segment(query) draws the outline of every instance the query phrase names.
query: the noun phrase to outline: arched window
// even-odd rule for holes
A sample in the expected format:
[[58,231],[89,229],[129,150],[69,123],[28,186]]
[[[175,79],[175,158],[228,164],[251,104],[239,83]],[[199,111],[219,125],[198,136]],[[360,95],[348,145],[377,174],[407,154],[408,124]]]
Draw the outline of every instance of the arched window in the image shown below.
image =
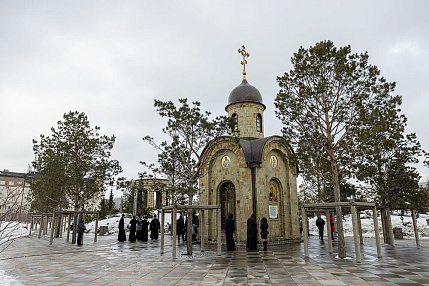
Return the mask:
[[232,124],[231,129],[232,133],[237,132],[238,130],[238,116],[235,112],[232,116]]
[[257,114],[256,119],[256,131],[258,132],[262,132],[262,116],[259,114]]

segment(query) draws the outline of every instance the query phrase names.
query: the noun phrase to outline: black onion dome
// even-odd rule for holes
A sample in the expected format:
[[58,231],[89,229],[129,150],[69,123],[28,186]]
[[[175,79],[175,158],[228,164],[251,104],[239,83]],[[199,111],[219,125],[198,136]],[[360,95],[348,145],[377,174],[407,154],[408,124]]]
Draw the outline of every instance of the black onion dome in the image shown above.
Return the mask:
[[231,91],[228,101],[228,105],[241,102],[252,102],[259,103],[263,105],[262,97],[258,89],[248,83],[246,79],[243,79],[242,83]]

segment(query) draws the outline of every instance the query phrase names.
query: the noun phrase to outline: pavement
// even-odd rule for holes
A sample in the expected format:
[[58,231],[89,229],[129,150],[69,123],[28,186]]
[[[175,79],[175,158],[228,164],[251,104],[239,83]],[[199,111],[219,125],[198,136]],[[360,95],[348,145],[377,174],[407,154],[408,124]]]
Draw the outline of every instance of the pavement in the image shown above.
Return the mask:
[[356,285],[429,285],[429,240],[421,240],[418,247],[413,239],[395,240],[395,248],[382,243],[382,258],[377,258],[375,240],[365,238],[361,250],[362,263],[357,263],[354,257],[353,237],[346,237],[347,259],[336,258],[336,242],[334,242],[334,254],[329,254],[327,242],[319,240],[312,235],[309,240],[309,258],[304,258],[304,243],[298,243],[283,245],[268,245],[268,251],[246,251],[245,246],[237,245],[237,251],[227,252],[224,245],[219,256],[216,251],[216,245],[207,245],[202,253],[198,244],[193,244],[193,256],[186,255],[186,246],[181,243],[178,247],[177,258],[172,258],[171,236],[167,235],[164,255],[160,254],[160,240],[134,243],[127,242],[119,243],[116,235],[99,236],[97,242],[93,242],[93,235],[85,233],[83,246],[67,243],[64,238],[58,238],[50,245],[47,237],[37,238],[36,236],[20,238],[0,252],[0,269],[24,285],[150,285]]

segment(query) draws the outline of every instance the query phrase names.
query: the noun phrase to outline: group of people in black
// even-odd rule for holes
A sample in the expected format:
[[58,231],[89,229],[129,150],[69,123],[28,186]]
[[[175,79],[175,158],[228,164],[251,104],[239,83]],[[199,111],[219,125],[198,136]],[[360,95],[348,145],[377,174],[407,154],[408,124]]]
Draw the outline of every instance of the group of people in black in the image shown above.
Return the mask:
[[[249,251],[253,251],[258,250],[257,244],[258,226],[256,219],[256,215],[252,214],[247,221],[247,240],[246,247]],[[226,239],[227,251],[232,251],[236,250],[236,248],[234,240],[233,235],[235,231],[235,221],[232,213],[229,213],[227,218],[225,222],[225,233]],[[261,239],[263,243],[263,247],[264,251],[267,251],[268,228],[269,227],[266,217],[262,217],[259,228],[261,232]]]
[[[182,215],[180,215],[176,222],[176,230],[178,241],[179,244],[180,242],[181,237],[183,242],[187,240],[187,220],[183,219]],[[197,215],[193,212],[192,219],[192,241],[196,241],[197,240],[197,236],[199,224],[199,220]]]
[[[157,240],[159,235],[160,225],[159,219],[154,215],[153,219],[149,222],[147,216],[142,219],[135,216],[130,220],[129,225],[129,236],[128,241],[132,242],[136,242],[136,240],[143,241],[143,242],[148,241],[148,236],[150,231],[150,240]],[[118,241],[123,242],[127,240],[125,230],[125,223],[124,219],[125,215],[123,214],[119,222],[119,228]]]

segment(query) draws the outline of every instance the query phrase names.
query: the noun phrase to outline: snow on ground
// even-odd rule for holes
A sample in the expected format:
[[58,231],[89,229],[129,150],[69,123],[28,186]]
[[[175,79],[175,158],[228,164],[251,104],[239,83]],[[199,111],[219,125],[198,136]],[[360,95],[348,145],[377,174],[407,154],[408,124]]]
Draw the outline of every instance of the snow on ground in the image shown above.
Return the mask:
[[[394,228],[402,228],[404,239],[414,239],[414,229],[413,227],[411,213],[409,212],[404,215],[402,220],[400,215],[396,213],[391,214],[392,226]],[[371,237],[375,237],[373,218],[365,213],[361,213],[362,236],[370,238]],[[429,214],[419,214],[417,220],[418,230],[419,234],[419,238],[424,239],[429,239],[429,225],[428,221],[429,219]],[[353,236],[353,228],[351,219],[351,215],[345,217],[343,221],[344,235],[347,236]],[[310,235],[318,236],[318,230],[316,226],[316,217],[312,218],[309,218],[309,225]],[[381,227],[381,220],[379,215],[378,218],[378,224],[381,237],[382,236]],[[329,221],[323,215],[322,217],[325,221]],[[326,233],[326,227],[325,229],[325,235]]]
[[[0,253],[1,251],[1,247],[7,244],[8,238],[16,239],[17,238],[28,235],[27,224],[20,224],[9,222],[1,222],[0,227]],[[414,239],[414,232],[410,213],[406,213],[402,218],[399,214],[395,213],[391,215],[392,221],[392,226],[402,228],[404,239]],[[115,235],[118,231],[118,227],[121,214],[118,214],[102,220],[98,221],[98,226],[108,226],[108,234]],[[417,221],[419,234],[421,239],[429,239],[429,214],[419,214]],[[375,237],[374,233],[373,218],[365,213],[361,213],[361,218],[362,232],[364,237]],[[11,277],[7,276],[4,271],[0,269],[0,285],[11,286],[20,286],[21,284]],[[351,215],[345,217],[343,221],[344,233],[347,236],[352,236],[353,232],[351,220]],[[309,219],[309,227],[310,235],[316,236],[319,234],[315,223],[316,217],[314,217]],[[95,222],[91,222],[86,225],[87,230],[93,233],[95,230]],[[171,220],[171,215],[169,214],[165,217],[166,229]],[[125,216],[125,225],[127,225],[131,219],[131,215]],[[380,217],[378,217],[380,233],[381,236],[381,224]],[[322,214],[322,218],[326,219]]]

